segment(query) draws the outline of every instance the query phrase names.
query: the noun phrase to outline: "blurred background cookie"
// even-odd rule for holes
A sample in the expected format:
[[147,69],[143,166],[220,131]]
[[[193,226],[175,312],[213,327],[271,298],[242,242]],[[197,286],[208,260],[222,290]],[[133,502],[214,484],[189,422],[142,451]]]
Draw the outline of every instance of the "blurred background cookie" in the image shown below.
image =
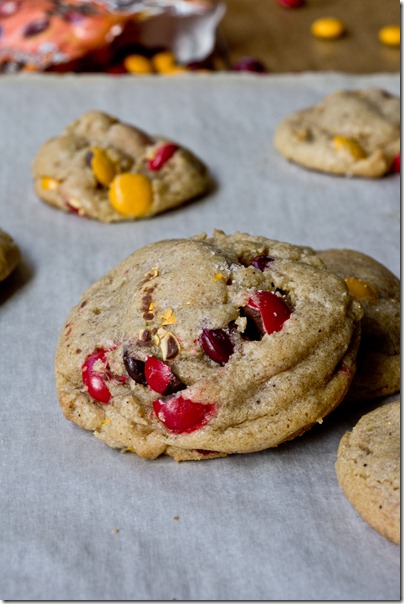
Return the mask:
[[400,280],[382,264],[369,256],[358,251],[343,249],[329,249],[317,253],[325,263],[327,268],[344,279],[352,295],[363,306],[362,333],[357,362],[357,371],[347,396],[348,400],[365,400],[394,394],[400,390]]
[[274,146],[285,158],[306,168],[339,175],[375,178],[380,177],[393,170],[400,152],[400,99],[381,89],[369,89],[358,91],[341,91],[331,94],[315,106],[298,111],[285,118],[277,127],[274,138]]
[[18,247],[11,236],[0,228],[0,281],[4,280],[16,267],[20,259],[20,252]]
[[396,401],[377,408],[363,416],[354,427],[352,431],[345,433],[340,442],[336,467],[337,477],[342,490],[345,495],[356,510],[370,526],[395,543],[400,544],[400,401]]
[[60,209],[107,222],[113,222],[150,217],[177,206],[205,192],[210,188],[211,180],[206,167],[193,153],[175,142],[152,136],[137,128],[99,111],[89,111],[68,126],[61,135],[53,138],[43,144],[34,160],[33,170],[36,192],[43,201]]

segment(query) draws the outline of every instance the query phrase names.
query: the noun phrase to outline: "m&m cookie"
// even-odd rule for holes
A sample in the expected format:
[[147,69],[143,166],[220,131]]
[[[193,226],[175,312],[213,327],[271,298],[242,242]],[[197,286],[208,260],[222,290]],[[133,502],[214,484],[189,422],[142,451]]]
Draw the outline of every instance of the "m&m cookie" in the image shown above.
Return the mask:
[[69,314],[59,340],[56,356],[56,382],[60,404],[66,418],[88,430],[111,447],[132,451],[151,460],[165,453],[177,460],[205,460],[237,453],[247,453],[274,447],[303,433],[333,410],[345,396],[353,377],[360,332],[361,306],[350,294],[343,279],[330,272],[313,250],[243,233],[228,235],[216,230],[211,238],[204,235],[183,239],[158,241],[136,251],[90,287]]
[[178,143],[158,137],[154,137],[135,127],[102,112],[89,111],[68,126],[61,134],[44,143],[35,157],[33,169],[36,193],[44,201],[60,209],[106,222],[113,222],[150,217],[177,206],[209,190],[211,182],[207,167],[191,152]]

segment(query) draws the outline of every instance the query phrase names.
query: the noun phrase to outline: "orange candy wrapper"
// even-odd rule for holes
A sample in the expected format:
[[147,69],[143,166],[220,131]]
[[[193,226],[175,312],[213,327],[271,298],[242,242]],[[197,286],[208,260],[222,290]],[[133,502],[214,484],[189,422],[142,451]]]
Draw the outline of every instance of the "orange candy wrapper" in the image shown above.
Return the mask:
[[148,0],[122,1],[38,0],[0,0],[0,71],[11,72],[22,70],[28,71],[61,70],[68,68],[74,72],[77,61],[90,56],[94,62],[102,64],[107,64],[112,42],[120,37],[129,27],[165,13],[172,15],[185,16],[202,14],[211,11],[216,3],[212,0]]

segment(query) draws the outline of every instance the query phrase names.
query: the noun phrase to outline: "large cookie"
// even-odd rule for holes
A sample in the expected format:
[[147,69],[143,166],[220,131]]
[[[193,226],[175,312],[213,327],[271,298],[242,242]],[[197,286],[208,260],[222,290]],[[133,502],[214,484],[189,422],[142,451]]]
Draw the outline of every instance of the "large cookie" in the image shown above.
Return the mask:
[[294,113],[282,121],[275,132],[274,143],[277,150],[288,159],[310,169],[336,174],[351,176],[358,176],[374,178],[382,176],[393,169],[394,164],[400,153],[400,99],[379,88],[360,91],[339,91],[328,96],[317,105]]
[[338,480],[343,492],[353,506],[366,522],[383,535],[395,543],[400,543],[400,401],[396,401],[377,408],[363,416],[352,430],[344,435],[339,445],[336,469]]
[[88,289],[70,313],[60,337],[56,357],[56,379],[58,396],[65,416],[113,447],[134,451],[142,457],[155,458],[165,452],[178,460],[199,459],[256,451],[275,446],[304,432],[330,412],[346,394],[354,372],[362,309],[349,293],[343,280],[329,272],[313,250],[245,234],[226,235],[216,230],[212,238],[204,236],[154,243],[136,251]]
[[42,200],[60,209],[107,222],[112,222],[150,217],[181,204],[207,191],[212,184],[206,166],[188,150],[176,143],[160,138],[152,137],[135,127],[99,111],[92,111],[86,113],[67,127],[61,135],[51,139],[42,145],[34,161],[33,170],[36,192]]
[[357,371],[347,397],[351,400],[365,400],[394,394],[400,390],[400,280],[383,265],[367,255],[356,251],[344,249],[330,249],[317,253],[329,269],[344,279],[353,297],[363,306],[364,314],[362,321],[362,335],[357,361]]
[[0,281],[4,280],[16,267],[20,259],[20,252],[18,247],[10,235],[1,229],[0,230]]

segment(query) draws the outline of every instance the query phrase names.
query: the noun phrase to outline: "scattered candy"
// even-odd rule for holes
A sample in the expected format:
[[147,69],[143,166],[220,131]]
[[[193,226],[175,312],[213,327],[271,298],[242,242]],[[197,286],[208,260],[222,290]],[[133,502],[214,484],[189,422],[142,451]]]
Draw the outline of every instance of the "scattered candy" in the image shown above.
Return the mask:
[[257,291],[250,299],[248,302],[248,306],[255,310],[258,310],[261,315],[265,332],[270,334],[281,330],[285,321],[290,318],[291,312],[283,299],[272,292],[266,291]]
[[394,159],[392,165],[392,171],[395,173],[400,173],[401,171],[401,156],[399,153]]
[[379,41],[383,44],[387,46],[394,47],[400,47],[400,25],[390,25],[384,27],[379,30],[378,35]]
[[160,394],[164,394],[166,395],[174,393],[185,388],[185,386],[174,374],[168,364],[154,357],[150,356],[146,359],[145,366],[145,375],[147,383],[151,389]]
[[156,72],[161,73],[168,73],[177,67],[176,60],[174,54],[170,51],[163,51],[155,54],[152,58],[152,63],[154,68]]
[[270,264],[270,263],[274,261],[274,258],[270,256],[266,255],[261,255],[253,258],[250,262],[251,265],[261,271],[264,271]]
[[146,216],[150,212],[153,200],[153,193],[151,181],[143,175],[139,174],[125,173],[116,176],[111,183],[109,191],[109,199],[112,206],[119,213],[126,216],[132,216],[139,218]]
[[304,6],[305,2],[305,0],[278,0],[278,3],[282,6],[288,8],[298,8]]
[[108,187],[116,175],[116,168],[114,163],[109,156],[107,152],[103,149],[98,147],[94,147],[91,151],[91,159],[90,163],[95,177],[100,184],[106,187]]
[[368,156],[365,151],[358,142],[352,139],[341,136],[335,136],[333,139],[333,144],[336,150],[344,149],[348,151],[354,159],[358,160],[363,159]]
[[233,67],[234,71],[243,72],[247,72],[264,73],[268,71],[262,62],[252,57],[240,57],[235,63]]
[[[106,353],[105,349],[99,349],[87,356],[85,361],[82,366],[82,377],[83,383],[87,388],[89,395],[96,400],[104,404],[108,404],[111,398],[111,394],[104,381],[108,374],[106,370]],[[106,371],[95,370],[94,365],[100,360]]]
[[155,171],[159,171],[174,154],[177,151],[178,147],[176,144],[171,143],[167,143],[157,149],[154,156],[148,161],[148,166],[149,170]]
[[123,64],[126,70],[130,73],[141,75],[144,74],[150,74],[154,72],[153,67],[149,59],[139,54],[133,54],[125,57]]
[[157,400],[153,402],[153,408],[156,415],[160,421],[164,424],[166,428],[175,433],[190,433],[204,426],[212,417],[215,414],[216,408],[214,404],[205,404],[191,401],[180,396],[171,398],[166,401]]
[[345,281],[350,292],[355,299],[364,301],[362,300],[374,301],[378,299],[378,294],[374,287],[369,283],[360,279],[352,277],[347,277]]
[[326,18],[321,18],[314,21],[311,26],[311,32],[315,37],[323,39],[336,39],[341,37],[346,31],[345,24],[339,19],[331,17]]
[[204,353],[215,362],[223,366],[228,362],[229,358],[234,353],[234,346],[229,334],[223,329],[208,329],[204,328],[200,337],[200,343]]

